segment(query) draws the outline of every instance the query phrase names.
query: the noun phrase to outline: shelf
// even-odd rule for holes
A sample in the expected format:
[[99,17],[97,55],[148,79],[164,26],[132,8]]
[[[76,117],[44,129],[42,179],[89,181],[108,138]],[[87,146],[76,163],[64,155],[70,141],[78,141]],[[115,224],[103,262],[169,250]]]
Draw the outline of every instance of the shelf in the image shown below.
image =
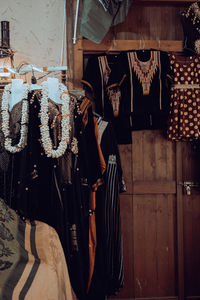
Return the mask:
[[78,41],[76,48],[78,50],[80,50],[84,52],[84,54],[96,53],[103,52],[112,52],[132,50],[143,49],[149,49],[151,48],[159,50],[175,52],[181,52],[183,48],[182,41],[172,40],[118,40],[108,41],[98,44],[86,39],[83,39]]

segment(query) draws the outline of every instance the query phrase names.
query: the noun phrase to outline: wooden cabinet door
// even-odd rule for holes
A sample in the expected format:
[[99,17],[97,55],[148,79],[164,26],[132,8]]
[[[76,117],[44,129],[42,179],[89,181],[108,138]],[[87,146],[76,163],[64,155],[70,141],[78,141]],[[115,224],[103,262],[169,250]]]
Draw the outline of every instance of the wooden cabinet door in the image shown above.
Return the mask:
[[163,132],[158,130],[152,131],[133,131],[133,145],[119,145],[125,179],[127,184],[127,192],[120,195],[121,206],[122,229],[124,244],[124,262],[125,274],[124,287],[118,295],[118,299],[153,299],[164,298],[168,300],[200,297],[200,191],[197,186],[191,188],[191,194],[187,195],[186,190],[183,186],[184,182],[200,182],[200,158],[198,146],[192,143],[176,142],[169,141]]

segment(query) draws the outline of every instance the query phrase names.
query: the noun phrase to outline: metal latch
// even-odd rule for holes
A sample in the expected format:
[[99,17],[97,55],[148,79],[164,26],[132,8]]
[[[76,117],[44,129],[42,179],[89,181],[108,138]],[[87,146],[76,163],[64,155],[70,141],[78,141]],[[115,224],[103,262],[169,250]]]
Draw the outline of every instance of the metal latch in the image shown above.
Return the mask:
[[186,193],[188,196],[191,195],[191,188],[194,187],[200,187],[200,183],[189,181],[185,181],[178,183],[183,186],[186,192]]

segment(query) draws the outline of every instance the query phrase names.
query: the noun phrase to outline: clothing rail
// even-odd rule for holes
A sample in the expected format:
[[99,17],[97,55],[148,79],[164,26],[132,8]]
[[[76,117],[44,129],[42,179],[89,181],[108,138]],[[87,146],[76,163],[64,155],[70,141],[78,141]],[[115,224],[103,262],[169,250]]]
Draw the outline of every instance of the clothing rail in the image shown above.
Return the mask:
[[19,74],[23,73],[30,72],[34,71],[43,73],[47,72],[56,71],[65,71],[67,70],[67,66],[63,66],[47,67],[37,67],[30,65],[27,66],[22,68],[14,68],[4,67],[0,67],[0,72],[3,73],[10,73]]

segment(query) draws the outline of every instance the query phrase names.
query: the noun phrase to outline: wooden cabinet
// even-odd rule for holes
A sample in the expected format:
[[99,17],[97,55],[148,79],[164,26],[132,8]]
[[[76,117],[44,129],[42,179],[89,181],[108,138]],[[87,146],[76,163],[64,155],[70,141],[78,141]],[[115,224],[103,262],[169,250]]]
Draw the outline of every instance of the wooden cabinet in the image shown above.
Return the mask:
[[176,299],[200,299],[200,258],[199,254],[200,248],[200,190],[198,185],[192,188],[189,196],[182,184],[186,182],[200,182],[200,148],[195,143],[185,142],[172,142],[166,139],[165,133],[160,131],[144,131],[133,132],[133,145],[120,145],[120,151],[122,159],[124,173],[128,188],[127,193],[121,196],[121,211],[124,239],[125,286],[119,295],[119,299],[165,299],[169,300]]

